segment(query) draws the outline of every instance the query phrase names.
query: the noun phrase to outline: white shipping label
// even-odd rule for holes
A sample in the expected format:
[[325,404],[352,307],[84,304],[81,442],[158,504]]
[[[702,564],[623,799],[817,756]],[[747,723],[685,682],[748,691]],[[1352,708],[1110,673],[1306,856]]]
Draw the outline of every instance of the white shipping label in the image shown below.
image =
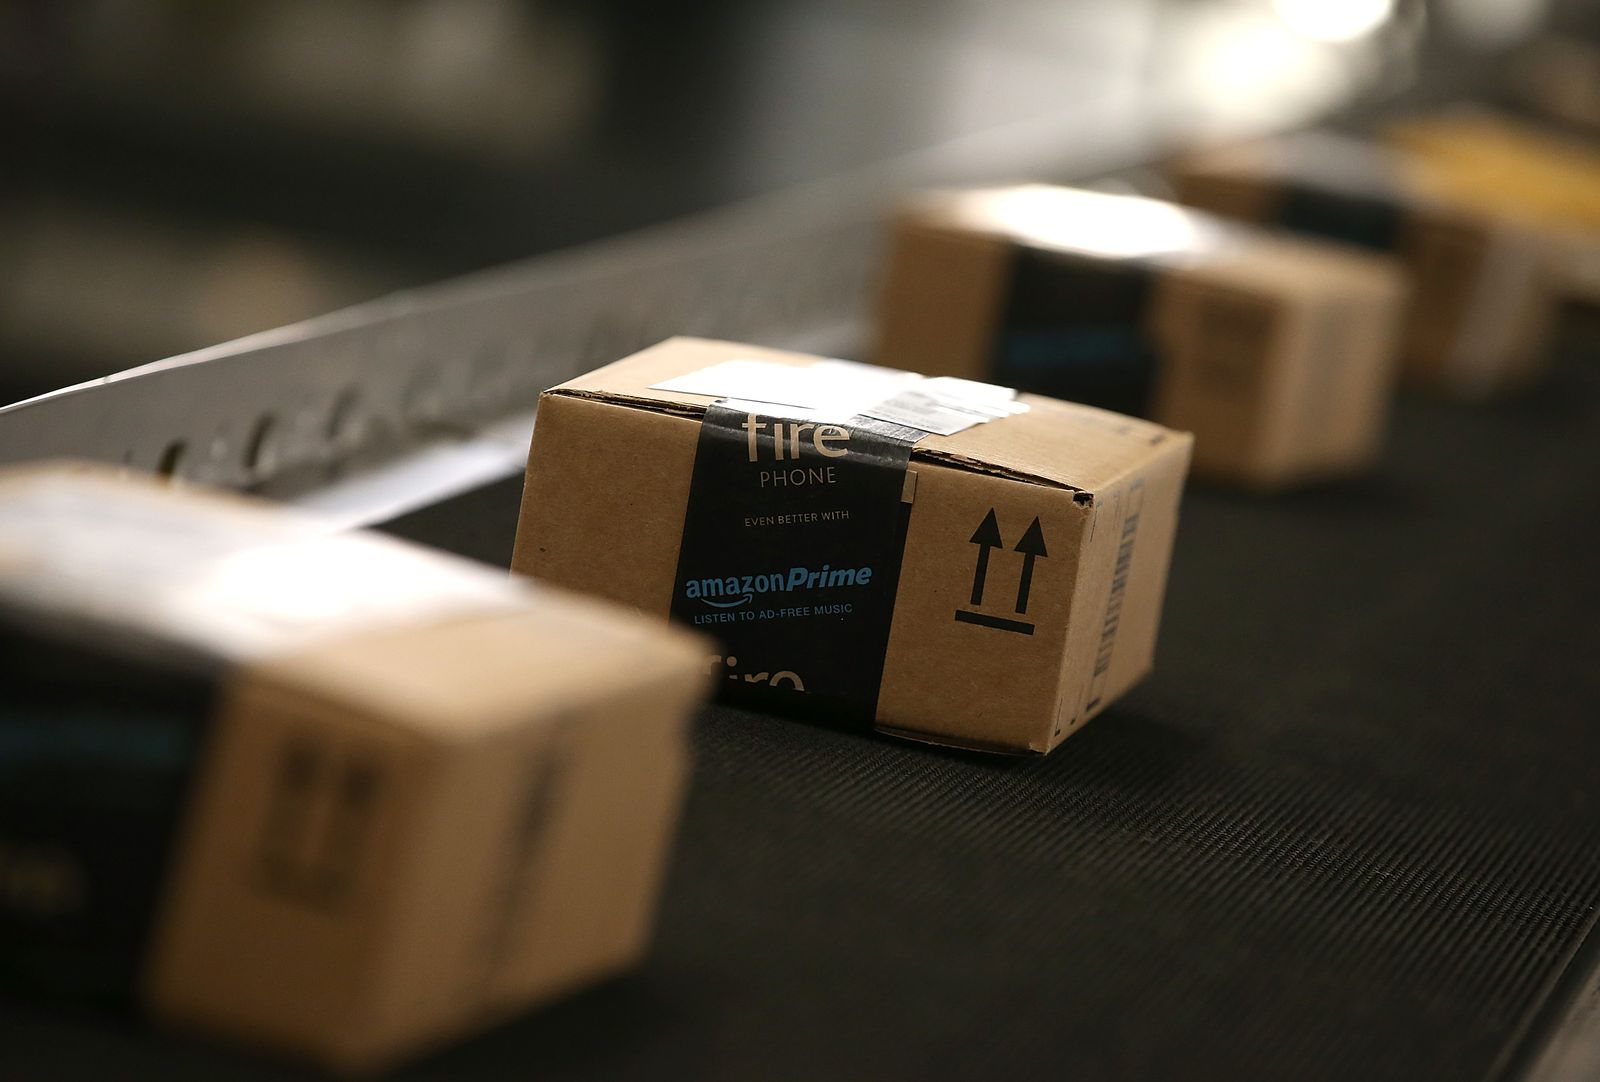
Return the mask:
[[654,384],[651,388],[748,403],[782,406],[822,419],[837,420],[863,415],[940,435],[952,435],[975,425],[1028,411],[1014,390],[973,381],[946,377],[932,378],[847,361],[829,360],[803,367],[750,359],[723,362]]

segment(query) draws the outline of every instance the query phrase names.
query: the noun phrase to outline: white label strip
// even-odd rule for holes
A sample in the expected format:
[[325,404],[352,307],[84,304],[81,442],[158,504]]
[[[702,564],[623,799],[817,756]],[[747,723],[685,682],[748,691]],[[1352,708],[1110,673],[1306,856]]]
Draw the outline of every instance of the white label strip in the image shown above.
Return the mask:
[[655,389],[803,410],[837,420],[858,414],[941,435],[952,435],[975,425],[1027,411],[1027,405],[1017,400],[1015,390],[968,380],[945,377],[933,378],[845,361],[827,360],[808,366],[794,366],[749,359],[738,359],[717,364],[651,385]]

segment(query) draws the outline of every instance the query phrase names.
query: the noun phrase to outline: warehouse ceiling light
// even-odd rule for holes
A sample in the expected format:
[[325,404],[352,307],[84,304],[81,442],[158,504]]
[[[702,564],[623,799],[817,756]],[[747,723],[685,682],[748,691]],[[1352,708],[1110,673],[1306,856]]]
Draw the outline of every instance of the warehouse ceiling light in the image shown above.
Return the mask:
[[1277,15],[1291,30],[1305,37],[1327,42],[1349,42],[1368,36],[1389,22],[1395,13],[1395,0],[1273,0],[1273,7]]

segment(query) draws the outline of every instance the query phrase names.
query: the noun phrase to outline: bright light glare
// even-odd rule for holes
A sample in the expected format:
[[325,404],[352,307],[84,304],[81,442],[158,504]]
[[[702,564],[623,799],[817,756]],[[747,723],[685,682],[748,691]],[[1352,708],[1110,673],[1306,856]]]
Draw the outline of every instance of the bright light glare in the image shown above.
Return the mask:
[[1192,214],[1179,207],[1151,199],[1034,185],[975,193],[961,209],[966,220],[979,227],[1014,236],[1042,246],[1064,248],[1113,258],[1187,252],[1209,236]]
[[1395,0],[1273,0],[1273,7],[1279,17],[1291,30],[1305,37],[1328,42],[1348,42],[1367,36],[1386,24],[1394,16]]
[[175,594],[171,602],[188,613],[180,626],[207,626],[215,638],[248,652],[281,647],[316,634],[507,604],[515,595],[498,579],[487,580],[452,561],[421,560],[401,546],[353,535],[333,535],[246,548],[215,560],[198,572],[184,590]]

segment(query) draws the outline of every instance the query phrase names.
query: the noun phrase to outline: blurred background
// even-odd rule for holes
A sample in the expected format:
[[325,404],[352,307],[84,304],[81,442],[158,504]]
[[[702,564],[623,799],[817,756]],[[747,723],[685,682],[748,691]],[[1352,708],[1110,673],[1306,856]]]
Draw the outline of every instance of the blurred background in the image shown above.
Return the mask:
[[1587,0],[870,0],[721,0],[671,7],[619,0],[95,0],[3,0],[0,12],[0,400],[6,402],[409,287],[847,171],[1079,104],[1102,111],[1107,126],[1156,112],[1178,142],[1242,119],[1253,125],[1470,84],[1477,90],[1579,103],[1566,120],[1583,124],[1584,43],[1600,31],[1600,7]]

